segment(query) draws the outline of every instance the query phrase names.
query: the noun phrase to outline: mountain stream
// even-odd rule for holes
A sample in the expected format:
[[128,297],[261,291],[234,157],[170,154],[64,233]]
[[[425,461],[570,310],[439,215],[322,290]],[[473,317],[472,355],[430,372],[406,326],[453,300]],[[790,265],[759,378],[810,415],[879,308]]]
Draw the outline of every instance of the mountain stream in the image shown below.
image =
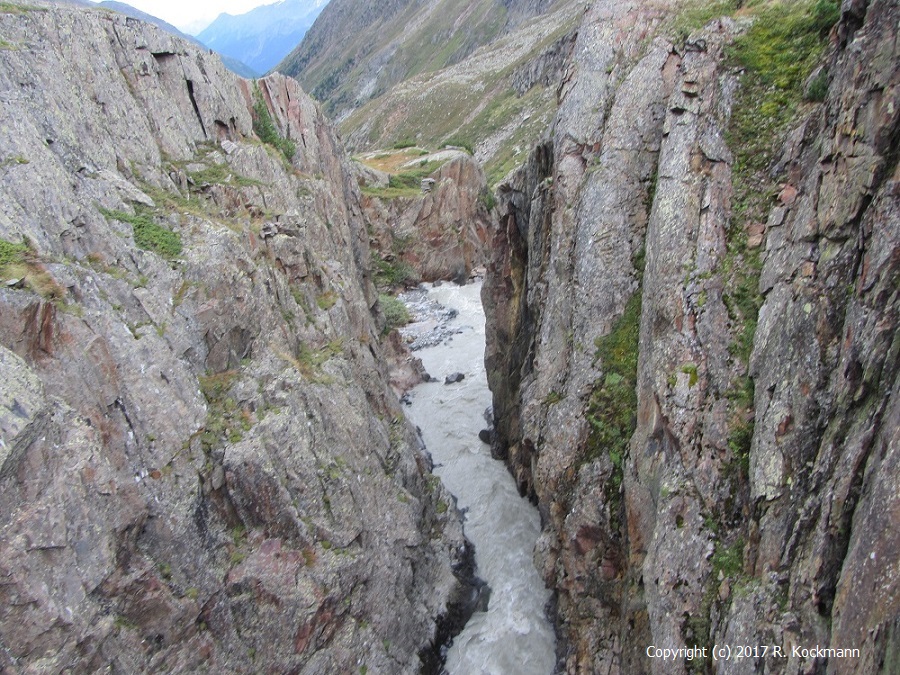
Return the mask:
[[[477,611],[450,647],[445,668],[450,675],[549,675],[555,664],[555,639],[552,626],[545,615],[545,606],[550,596],[533,564],[532,552],[540,530],[539,515],[533,505],[519,495],[514,481],[502,462],[492,459],[489,447],[480,440],[477,432],[485,426],[484,411],[492,404],[484,366],[485,320],[480,298],[481,283],[458,286],[449,283],[430,288],[425,302],[434,301],[458,313],[443,324],[443,338],[435,345],[423,347],[415,352],[436,381],[418,385],[409,394],[408,418],[419,427],[439,477],[456,498],[458,506],[465,514],[464,532],[475,546],[476,574],[491,587],[487,611]],[[464,375],[463,381],[445,385],[446,376],[458,372]]]

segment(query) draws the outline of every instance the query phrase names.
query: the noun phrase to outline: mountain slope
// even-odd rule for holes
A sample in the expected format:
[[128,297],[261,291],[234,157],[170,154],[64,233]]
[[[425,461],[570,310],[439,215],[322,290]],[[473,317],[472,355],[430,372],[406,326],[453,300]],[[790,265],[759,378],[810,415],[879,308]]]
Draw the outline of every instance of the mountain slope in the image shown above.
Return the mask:
[[578,2],[557,2],[551,10],[537,18],[526,21],[459,62],[437,71],[417,75],[395,85],[382,95],[367,102],[343,120],[340,126],[349,147],[356,152],[411,142],[437,148],[446,144],[467,147],[484,166],[490,185],[496,185],[514,167],[526,160],[529,149],[549,125],[557,105],[557,87],[570,56],[582,8]]
[[341,120],[354,109],[384,92],[393,85],[419,73],[431,72],[462,60],[476,49],[544,11],[554,3],[550,0],[440,0],[434,3],[423,0],[390,0],[377,5],[359,0],[333,0],[324,10],[301,44],[278,65],[279,71],[297,78],[305,89],[325,103],[326,110],[334,119]]
[[241,15],[222,14],[196,36],[202,43],[220,53],[238,60],[260,73],[268,72],[298,45],[329,0],[282,0],[273,4],[263,5]]

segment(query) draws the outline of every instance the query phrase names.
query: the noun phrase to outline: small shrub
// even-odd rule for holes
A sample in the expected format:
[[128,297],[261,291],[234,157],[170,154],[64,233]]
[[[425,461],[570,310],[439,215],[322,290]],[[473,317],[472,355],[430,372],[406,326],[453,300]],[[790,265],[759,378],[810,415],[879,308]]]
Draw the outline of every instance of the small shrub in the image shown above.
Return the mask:
[[414,269],[406,263],[401,261],[395,263],[391,263],[382,259],[375,259],[375,282],[379,287],[386,288],[395,288],[418,282],[418,276]]
[[206,165],[203,169],[189,173],[189,177],[198,185],[209,184],[231,184],[243,187],[263,185],[260,181],[248,178],[236,173],[226,163],[215,163],[210,165]]
[[732,545],[727,547],[717,546],[713,554],[711,561],[713,569],[713,578],[717,578],[720,571],[725,577],[733,579],[739,576],[743,571],[743,556],[744,540],[740,537]]
[[254,87],[253,122],[253,129],[261,141],[279,150],[290,163],[296,151],[296,144],[292,141],[281,136],[272,118],[259,86],[255,83]]
[[825,100],[828,90],[828,72],[823,68],[810,83],[805,93],[806,100],[813,102],[821,102]]
[[556,404],[560,402],[565,398],[563,394],[554,390],[550,392],[547,396],[544,401],[545,405],[552,405]]
[[485,188],[479,196],[479,203],[489,212],[493,210],[497,203],[494,193],[489,188]]
[[384,294],[379,295],[379,304],[385,319],[385,332],[407,324],[410,320],[410,316],[407,308],[403,302],[394,296]]
[[682,373],[689,375],[689,387],[694,387],[697,383],[699,378],[698,373],[698,369],[695,363],[687,363],[682,365],[680,369]]
[[471,155],[475,155],[472,141],[466,138],[456,137],[450,137],[444,141],[443,145],[446,147],[452,147],[461,148]]

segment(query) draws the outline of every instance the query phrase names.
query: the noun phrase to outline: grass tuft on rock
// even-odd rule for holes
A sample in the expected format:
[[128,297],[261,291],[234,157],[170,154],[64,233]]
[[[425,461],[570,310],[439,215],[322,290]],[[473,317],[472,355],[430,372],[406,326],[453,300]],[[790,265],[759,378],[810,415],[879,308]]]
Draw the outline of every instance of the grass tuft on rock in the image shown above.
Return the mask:
[[25,253],[29,250],[25,244],[19,244],[0,239],[0,268],[4,267],[11,264],[23,262]]
[[419,277],[414,268],[408,264],[399,260],[391,261],[375,257],[373,261],[375,269],[375,283],[377,287],[391,289],[404,287],[411,284],[418,283]]
[[132,225],[135,243],[138,247],[155,253],[165,258],[170,259],[177,257],[183,250],[180,234],[161,226],[154,222],[152,214],[144,207],[137,206],[134,214],[100,207],[100,211],[106,218],[116,220]]
[[15,243],[0,239],[0,280],[4,281],[14,279],[20,282],[17,287],[26,288],[36,293],[46,300],[56,303],[62,308],[73,311],[79,311],[74,306],[63,303],[66,293],[65,289],[57,282],[40,261],[37,255],[24,243]]
[[596,351],[595,358],[599,360],[605,374],[604,378],[596,384],[589,400],[586,416],[591,428],[584,458],[585,462],[594,461],[606,453],[612,466],[612,472],[605,486],[604,492],[613,522],[618,522],[621,500],[620,490],[624,477],[624,465],[629,442],[636,426],[637,397],[636,392],[637,367],[641,306],[641,291],[637,290],[630,298],[623,313],[615,323],[610,333],[595,340]]

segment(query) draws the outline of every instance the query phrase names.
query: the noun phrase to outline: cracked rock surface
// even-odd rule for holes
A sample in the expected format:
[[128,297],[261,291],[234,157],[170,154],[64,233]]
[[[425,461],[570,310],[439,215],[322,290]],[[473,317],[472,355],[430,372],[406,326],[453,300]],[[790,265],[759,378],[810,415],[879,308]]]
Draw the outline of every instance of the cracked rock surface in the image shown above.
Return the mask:
[[[387,383],[360,194],[336,135],[315,104],[293,80],[275,75],[252,84],[229,73],[215,56],[118,13],[31,4],[0,15],[0,32],[11,47],[0,49],[0,239],[25,249],[15,269],[25,282],[0,287],[0,667],[3,672],[359,672],[416,672],[438,632],[438,622],[463,594],[456,572],[469,563],[456,509],[435,511],[439,499],[450,503]],[[254,103],[259,101],[296,151],[289,157],[258,139],[253,130]]]

